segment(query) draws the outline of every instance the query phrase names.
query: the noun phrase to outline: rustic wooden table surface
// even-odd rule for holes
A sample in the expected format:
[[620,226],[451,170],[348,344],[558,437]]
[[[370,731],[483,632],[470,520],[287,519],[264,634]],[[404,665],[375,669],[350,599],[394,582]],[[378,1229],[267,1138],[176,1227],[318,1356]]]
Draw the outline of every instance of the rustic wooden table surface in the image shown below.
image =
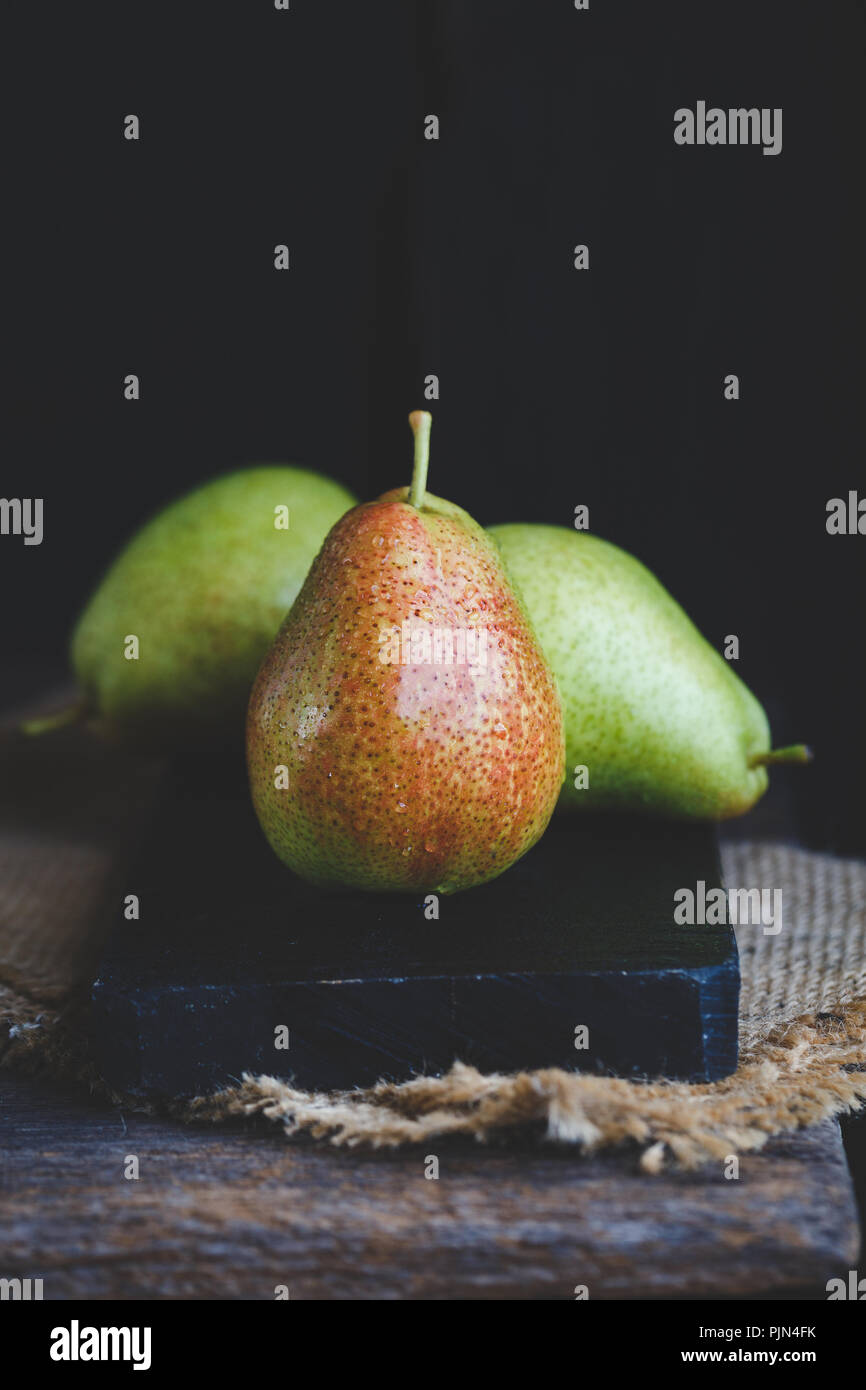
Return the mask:
[[[215,1130],[126,1114],[44,1083],[1,1076],[0,1087],[0,1277],[43,1278],[45,1299],[273,1299],[280,1284],[296,1299],[573,1299],[578,1285],[592,1298],[823,1297],[826,1280],[856,1267],[857,1215],[836,1122],[774,1141],[760,1154],[741,1157],[739,1180],[726,1180],[720,1167],[695,1174],[641,1175],[633,1152],[583,1159],[568,1151],[532,1148],[499,1150],[464,1141],[435,1144],[440,1177],[428,1180],[425,1150],[367,1154],[287,1142],[263,1122]],[[129,1155],[138,1158],[138,1179],[126,1178]]]

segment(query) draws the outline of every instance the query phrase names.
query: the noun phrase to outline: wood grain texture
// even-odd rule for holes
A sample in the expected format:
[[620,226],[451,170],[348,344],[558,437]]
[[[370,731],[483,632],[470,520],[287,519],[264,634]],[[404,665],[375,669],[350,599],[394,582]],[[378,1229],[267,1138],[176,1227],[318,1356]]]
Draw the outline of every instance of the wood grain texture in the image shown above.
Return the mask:
[[[129,1115],[70,1099],[67,1093],[4,1077],[0,1119],[0,1276],[44,1278],[46,1299],[170,1298],[272,1300],[276,1285],[288,1285],[292,1299],[571,1299],[576,1285],[587,1285],[591,1299],[783,1295],[846,1273],[857,1261],[856,1212],[837,1125],[833,1122],[770,1143],[762,1154],[742,1156],[739,1181],[726,1181],[719,1169],[651,1178],[637,1171],[633,1153],[586,1159],[558,1150],[499,1150],[458,1142],[438,1144],[439,1180],[424,1179],[425,1153],[360,1154],[286,1143],[277,1134],[206,1130]],[[123,1162],[130,1153],[139,1158],[140,1180],[125,1180]]]

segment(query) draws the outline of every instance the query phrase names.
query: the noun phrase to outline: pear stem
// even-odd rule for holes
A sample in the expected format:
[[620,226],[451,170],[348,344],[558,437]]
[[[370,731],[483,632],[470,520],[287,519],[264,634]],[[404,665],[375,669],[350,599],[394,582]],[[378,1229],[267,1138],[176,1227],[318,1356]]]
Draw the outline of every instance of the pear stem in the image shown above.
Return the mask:
[[418,509],[423,508],[429,463],[430,439],[432,424],[432,416],[428,411],[412,411],[408,418],[413,432],[415,441],[413,474],[408,497],[409,504]]
[[754,755],[749,759],[749,767],[754,767],[788,763],[797,764],[804,764],[810,762],[813,756],[810,749],[805,745],[799,744]]
[[85,718],[88,712],[88,703],[83,697],[51,714],[32,718],[21,722],[19,726],[20,731],[29,736],[40,736],[80,722]]

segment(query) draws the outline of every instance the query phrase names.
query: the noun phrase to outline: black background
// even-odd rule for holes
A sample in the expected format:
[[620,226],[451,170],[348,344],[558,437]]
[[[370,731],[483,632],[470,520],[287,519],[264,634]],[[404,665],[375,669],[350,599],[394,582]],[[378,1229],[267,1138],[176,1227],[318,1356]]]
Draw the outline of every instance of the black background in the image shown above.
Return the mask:
[[[525,519],[571,524],[576,503],[589,505],[591,529],[633,551],[657,573],[715,645],[740,636],[739,672],[770,710],[776,744],[805,739],[816,749],[814,767],[775,772],[770,797],[809,845],[859,854],[865,851],[862,651],[866,537],[826,535],[826,500],[866,486],[863,463],[864,291],[862,218],[864,13],[853,1],[745,0],[733,4],[592,2],[582,13],[568,0],[295,0],[281,13],[268,0],[222,5],[20,5],[8,51],[12,76],[6,129],[7,428],[2,495],[45,497],[44,544],[1,537],[3,704],[17,703],[64,675],[69,627],[103,567],[141,521],[188,486],[245,462],[287,459],[325,470],[367,497],[407,481],[412,447],[405,415],[422,401],[424,375],[439,374],[430,489],[461,503],[483,523]],[[783,151],[675,146],[673,112],[697,103],[784,108]],[[141,375],[141,401],[123,400],[126,373]],[[273,246],[290,245],[291,270],[274,271]],[[740,375],[741,400],[723,400],[726,373]],[[590,271],[573,269],[573,246],[590,245]],[[140,142],[122,138],[127,113],[141,117]],[[423,139],[426,113],[441,117],[440,141]]]

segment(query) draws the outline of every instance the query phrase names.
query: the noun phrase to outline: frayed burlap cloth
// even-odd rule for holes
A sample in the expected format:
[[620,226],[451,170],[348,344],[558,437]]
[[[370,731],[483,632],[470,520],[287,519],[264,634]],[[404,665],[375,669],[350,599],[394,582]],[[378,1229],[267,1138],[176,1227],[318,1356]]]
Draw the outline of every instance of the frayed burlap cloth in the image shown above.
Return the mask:
[[[472,1135],[483,1141],[531,1134],[590,1150],[628,1142],[638,1145],[646,1172],[672,1165],[694,1167],[703,1161],[761,1147],[770,1136],[841,1113],[866,1101],[866,865],[766,842],[727,845],[723,858],[726,883],[783,889],[784,927],[776,937],[749,926],[738,931],[742,976],[739,1070],[716,1084],[643,1083],[553,1069],[507,1075],[485,1075],[459,1063],[448,1074],[347,1093],[310,1094],[270,1076],[245,1076],[241,1084],[212,1095],[170,1104],[168,1110],[189,1120],[214,1121],[258,1114],[280,1125],[289,1137],[303,1133],[338,1144],[377,1147],[424,1142],[446,1134]],[[155,775],[132,765],[121,773],[126,795],[122,812],[117,807],[118,765],[101,766],[93,745],[65,745],[65,783],[89,788],[84,809],[76,805],[75,825],[56,797],[45,810],[58,753],[27,754],[26,774],[18,777],[5,758],[10,778],[0,790],[0,1057],[4,1066],[41,1070],[87,1086],[134,1109],[136,1103],[108,1092],[87,1055],[86,997],[102,935],[102,906],[115,888],[117,855],[149,804]]]

